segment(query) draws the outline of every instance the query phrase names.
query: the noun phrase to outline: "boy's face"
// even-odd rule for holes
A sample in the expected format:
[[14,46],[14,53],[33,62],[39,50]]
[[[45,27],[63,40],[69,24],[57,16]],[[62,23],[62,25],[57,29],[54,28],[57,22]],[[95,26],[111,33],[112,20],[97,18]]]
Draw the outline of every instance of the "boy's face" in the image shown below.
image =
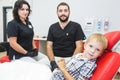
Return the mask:
[[94,39],[92,40],[87,43],[85,43],[84,48],[85,49],[84,52],[86,57],[90,59],[95,59],[99,57],[99,55],[100,57],[104,50],[104,44],[101,43],[96,41],[96,39]]

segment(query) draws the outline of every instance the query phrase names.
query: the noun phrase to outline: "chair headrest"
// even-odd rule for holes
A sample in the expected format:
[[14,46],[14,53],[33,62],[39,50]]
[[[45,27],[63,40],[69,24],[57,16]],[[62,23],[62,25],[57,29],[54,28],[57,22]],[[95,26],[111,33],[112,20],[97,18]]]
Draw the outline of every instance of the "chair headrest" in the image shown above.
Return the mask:
[[112,50],[112,49],[116,43],[120,40],[120,31],[113,31],[111,32],[105,33],[105,36],[108,40],[108,45],[107,50]]

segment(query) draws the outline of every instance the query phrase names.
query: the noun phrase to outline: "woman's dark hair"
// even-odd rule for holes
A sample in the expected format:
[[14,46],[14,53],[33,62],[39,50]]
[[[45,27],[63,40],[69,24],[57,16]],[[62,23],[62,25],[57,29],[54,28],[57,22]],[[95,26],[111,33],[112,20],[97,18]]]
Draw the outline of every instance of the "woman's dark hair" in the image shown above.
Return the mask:
[[[24,4],[28,5],[29,11],[28,17],[31,11],[30,6],[28,2],[24,0],[17,0],[14,5],[13,14],[13,18],[19,22],[21,22],[21,21],[18,14],[18,11],[21,7],[22,9],[23,4]],[[26,20],[27,21],[30,19],[27,17]]]

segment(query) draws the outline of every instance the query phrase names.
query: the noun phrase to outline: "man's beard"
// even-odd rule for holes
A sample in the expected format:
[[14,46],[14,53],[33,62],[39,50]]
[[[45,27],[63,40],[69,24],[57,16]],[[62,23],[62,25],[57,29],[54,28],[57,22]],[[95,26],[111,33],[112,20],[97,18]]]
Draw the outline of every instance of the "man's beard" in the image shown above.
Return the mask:
[[65,22],[68,21],[69,17],[70,16],[66,17],[67,18],[63,20],[63,19],[60,18],[62,17],[58,17],[61,22]]

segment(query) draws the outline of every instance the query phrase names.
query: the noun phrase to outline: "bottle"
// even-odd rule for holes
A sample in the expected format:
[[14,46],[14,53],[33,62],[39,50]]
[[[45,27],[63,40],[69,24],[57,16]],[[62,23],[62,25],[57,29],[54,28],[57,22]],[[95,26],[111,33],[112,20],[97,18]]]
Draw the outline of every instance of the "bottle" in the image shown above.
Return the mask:
[[97,23],[97,30],[100,31],[102,27],[102,22],[100,18]]
[[109,22],[108,17],[106,20],[105,18],[104,25],[104,30],[107,31],[109,27]]

